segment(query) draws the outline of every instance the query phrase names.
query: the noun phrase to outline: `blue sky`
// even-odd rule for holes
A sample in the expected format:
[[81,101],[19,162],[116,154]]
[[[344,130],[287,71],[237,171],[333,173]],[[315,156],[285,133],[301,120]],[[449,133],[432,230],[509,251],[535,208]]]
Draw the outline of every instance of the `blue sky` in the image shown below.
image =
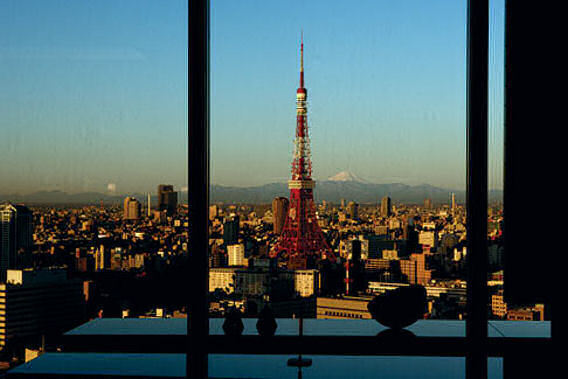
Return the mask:
[[[211,121],[212,183],[232,185],[255,185],[288,179],[295,122],[295,90],[298,84],[298,47],[300,31],[304,30],[306,83],[309,97],[309,121],[315,179],[323,179],[346,169],[372,182],[428,183],[457,190],[465,187],[465,1],[360,1],[354,4],[338,1],[211,1]],[[154,190],[158,183],[174,183],[179,189],[187,180],[187,6],[185,0],[150,1],[4,0],[0,1],[0,178],[0,193],[58,189],[70,192],[106,190],[109,183],[114,183],[118,193]],[[503,0],[492,2],[490,141],[490,185],[500,187],[502,80]]]

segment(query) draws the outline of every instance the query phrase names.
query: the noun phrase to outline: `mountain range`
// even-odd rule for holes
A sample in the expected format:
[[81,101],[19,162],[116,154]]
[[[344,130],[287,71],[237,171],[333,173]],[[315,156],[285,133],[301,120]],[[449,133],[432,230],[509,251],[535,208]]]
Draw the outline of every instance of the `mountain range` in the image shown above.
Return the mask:
[[[428,197],[435,203],[448,203],[451,191],[455,193],[457,202],[461,203],[465,202],[465,191],[459,191],[441,188],[427,184],[415,185],[409,185],[400,183],[380,184],[368,182],[349,172],[345,171],[324,180],[316,182],[315,195],[315,200],[319,202],[323,200],[334,203],[339,203],[342,199],[364,203],[377,203],[385,196],[390,196],[393,202],[412,203],[421,203]],[[288,183],[271,183],[257,186],[243,187],[216,185],[210,185],[210,201],[228,203],[270,203],[274,197],[280,196],[289,197]],[[126,195],[107,194],[94,192],[87,192],[71,194],[60,191],[40,191],[25,195],[0,195],[0,201],[6,200],[31,204],[98,204],[102,201],[106,204],[120,204]],[[491,190],[489,194],[489,201],[501,200],[502,196],[502,190]],[[143,193],[128,194],[137,198],[144,204],[146,198]],[[180,192],[179,203],[187,203],[187,192]],[[156,203],[156,197],[152,196],[152,203]]]

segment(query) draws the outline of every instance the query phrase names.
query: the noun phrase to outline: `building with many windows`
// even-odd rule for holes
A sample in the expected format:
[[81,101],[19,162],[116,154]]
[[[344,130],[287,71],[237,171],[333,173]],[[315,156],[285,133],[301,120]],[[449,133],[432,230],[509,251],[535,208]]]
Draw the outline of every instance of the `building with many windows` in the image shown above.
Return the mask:
[[283,197],[276,197],[272,202],[273,226],[273,230],[277,235],[281,234],[286,218],[288,211],[289,206],[289,202],[287,198]]
[[6,279],[6,270],[22,266],[25,262],[25,257],[30,254],[33,246],[33,214],[30,209],[22,205],[15,205],[8,203],[0,204],[0,280]]
[[390,217],[392,214],[392,205],[391,198],[387,196],[386,196],[382,198],[381,203],[380,213],[381,217]]
[[178,198],[178,193],[174,189],[173,185],[158,185],[158,211],[165,211],[168,215],[172,215],[176,212],[177,208]]
[[124,201],[124,212],[123,219],[126,220],[136,220],[140,218],[141,212],[141,204],[136,198],[132,197],[126,197]]
[[64,269],[46,269],[38,270],[26,269],[24,270],[7,270],[7,281],[0,284],[0,350],[12,341],[40,340],[42,335],[57,334],[68,330],[84,321],[85,301],[83,290],[83,282],[79,280],[69,280]]
[[245,258],[245,249],[244,244],[236,244],[227,246],[228,256],[228,262],[229,266],[247,266],[247,261]]
[[346,296],[339,298],[317,297],[317,319],[371,319],[372,317],[366,305],[372,300],[372,297],[355,297]]

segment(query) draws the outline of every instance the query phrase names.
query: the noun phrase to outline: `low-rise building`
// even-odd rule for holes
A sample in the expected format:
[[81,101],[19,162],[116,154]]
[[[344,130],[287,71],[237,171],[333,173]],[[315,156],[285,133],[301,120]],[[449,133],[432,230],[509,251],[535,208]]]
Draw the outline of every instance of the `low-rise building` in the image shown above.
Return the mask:
[[228,293],[233,293],[235,289],[235,281],[237,268],[211,268],[209,271],[209,292],[213,292],[217,289],[221,289]]
[[371,319],[372,317],[366,305],[372,300],[372,297],[347,296],[340,298],[317,297],[317,319]]
[[307,269],[305,270],[294,270],[294,287],[296,292],[300,294],[300,296],[305,297],[316,295],[318,291],[319,287],[319,270]]
[[505,301],[504,302],[504,297],[502,292],[495,294],[492,295],[491,309],[493,314],[498,317],[505,317],[507,314],[507,305]]

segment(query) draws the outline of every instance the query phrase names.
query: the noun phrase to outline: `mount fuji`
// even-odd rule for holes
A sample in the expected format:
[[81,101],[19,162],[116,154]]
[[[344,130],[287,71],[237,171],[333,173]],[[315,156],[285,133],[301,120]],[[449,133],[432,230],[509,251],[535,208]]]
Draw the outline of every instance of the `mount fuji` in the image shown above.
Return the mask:
[[369,182],[361,178],[353,173],[349,171],[342,171],[335,175],[328,178],[327,181],[338,182],[355,182],[368,184]]

